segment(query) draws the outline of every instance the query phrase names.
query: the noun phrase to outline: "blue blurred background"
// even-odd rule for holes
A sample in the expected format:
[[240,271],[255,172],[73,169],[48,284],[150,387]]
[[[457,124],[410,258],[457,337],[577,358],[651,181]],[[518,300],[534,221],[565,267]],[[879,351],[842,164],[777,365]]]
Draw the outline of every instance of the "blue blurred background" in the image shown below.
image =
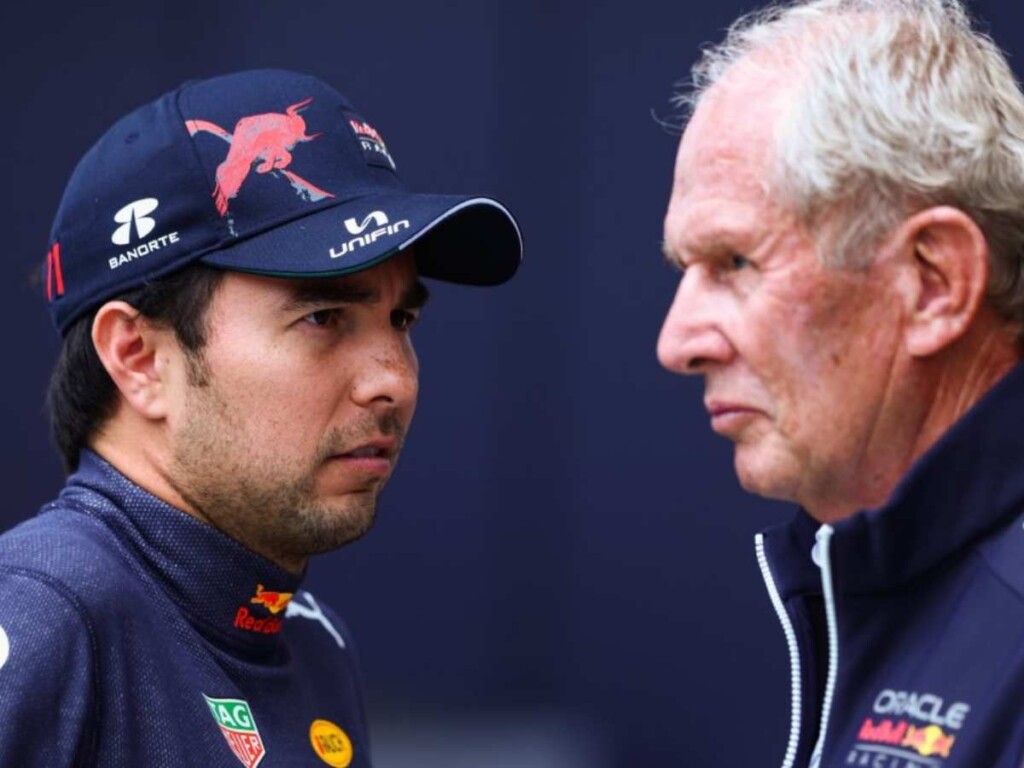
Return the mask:
[[[655,339],[677,277],[659,256],[661,225],[678,137],[658,122],[674,115],[669,99],[705,41],[720,40],[724,26],[753,3],[640,0],[624,3],[565,0],[501,2],[386,0],[371,3],[196,0],[145,3],[116,0],[103,3],[8,3],[0,11],[3,111],[0,160],[6,183],[2,223],[8,269],[1,307],[9,367],[2,397],[7,501],[0,510],[0,530],[28,517],[59,488],[63,478],[45,426],[42,396],[58,343],[32,277],[41,263],[62,188],[79,157],[116,118],[187,79],[269,65],[311,72],[345,93],[383,134],[407,183],[421,191],[495,194],[516,213],[524,231],[527,257],[517,279],[496,291],[434,284],[431,305],[415,335],[423,367],[420,408],[399,469],[386,492],[374,531],[365,540],[314,561],[306,585],[343,613],[360,644],[379,768],[654,768],[773,765],[781,762],[788,725],[788,666],[784,642],[755,566],[753,534],[791,514],[787,506],[746,497],[733,478],[730,446],[712,435],[700,402],[701,383],[664,373],[654,357]],[[973,5],[1004,49],[1020,50],[1023,10],[991,0]]]

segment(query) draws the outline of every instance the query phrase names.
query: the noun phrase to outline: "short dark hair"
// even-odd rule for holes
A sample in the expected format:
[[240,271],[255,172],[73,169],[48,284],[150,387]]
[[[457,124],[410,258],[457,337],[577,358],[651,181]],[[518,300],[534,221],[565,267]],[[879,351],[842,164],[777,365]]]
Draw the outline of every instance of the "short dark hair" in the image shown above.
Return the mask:
[[[49,383],[47,398],[52,437],[68,472],[77,468],[81,451],[97,431],[112,414],[117,402],[117,389],[99,358],[91,337],[93,323],[100,306],[79,319],[68,329]],[[189,375],[202,370],[201,352],[207,340],[207,312],[223,274],[221,270],[196,263],[169,275],[153,280],[109,300],[121,300],[136,308],[148,320],[173,330],[177,340],[196,365]]]

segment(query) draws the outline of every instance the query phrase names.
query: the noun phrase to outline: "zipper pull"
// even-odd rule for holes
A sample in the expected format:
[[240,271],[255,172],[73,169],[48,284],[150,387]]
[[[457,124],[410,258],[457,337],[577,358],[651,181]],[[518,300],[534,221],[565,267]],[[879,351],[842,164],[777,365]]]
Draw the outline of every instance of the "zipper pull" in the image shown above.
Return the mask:
[[828,553],[822,551],[828,547],[834,530],[831,526],[824,524],[817,530],[815,537],[815,541],[811,551],[811,558],[814,564],[820,569],[826,568],[827,564],[826,558]]
[[839,650],[834,588],[832,576],[830,543],[834,530],[830,525],[823,524],[816,533],[816,540],[811,553],[812,559],[822,572],[822,582],[825,605],[828,636],[828,661],[826,686],[823,700],[819,736],[809,763],[809,768],[819,768],[828,729],[838,670]]

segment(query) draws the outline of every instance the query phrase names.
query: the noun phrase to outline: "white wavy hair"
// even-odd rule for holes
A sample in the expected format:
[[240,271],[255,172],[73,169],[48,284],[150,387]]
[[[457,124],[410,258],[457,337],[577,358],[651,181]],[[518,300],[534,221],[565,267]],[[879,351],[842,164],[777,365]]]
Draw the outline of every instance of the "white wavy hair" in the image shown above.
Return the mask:
[[1015,327],[1019,344],[1024,348],[1024,98],[1003,54],[989,38],[974,29],[959,0],[816,0],[771,6],[737,20],[721,44],[707,48],[693,70],[693,88],[677,100],[694,109],[706,91],[740,60],[766,62],[794,75],[794,92],[786,113],[776,124],[772,189],[816,237],[823,260],[832,266],[860,267],[869,262],[879,241],[912,212],[936,205],[953,205],[971,216],[987,236],[991,253],[988,299],[990,306]]

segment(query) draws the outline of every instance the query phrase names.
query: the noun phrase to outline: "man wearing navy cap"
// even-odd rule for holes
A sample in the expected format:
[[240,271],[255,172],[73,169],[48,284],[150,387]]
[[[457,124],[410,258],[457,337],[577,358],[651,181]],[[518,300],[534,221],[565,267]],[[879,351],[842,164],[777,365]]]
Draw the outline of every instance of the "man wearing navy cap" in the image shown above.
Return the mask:
[[793,520],[756,537],[757,560],[784,632],[791,668],[790,736],[780,763],[786,768],[858,766],[914,768],[1020,768],[1024,754],[1024,351],[1024,99],[1002,52],[975,28],[958,0],[807,0],[769,7],[737,22],[722,45],[708,48],[695,71],[694,110],[680,145],[665,226],[665,255],[684,271],[658,343],[659,358],[673,372],[703,376],[710,427],[735,443],[734,465],[743,488],[801,505]]
[[0,764],[23,766],[371,765],[358,671],[346,627],[330,609],[299,587],[309,556],[352,542],[371,527],[378,494],[393,470],[417,400],[417,360],[408,334],[428,296],[419,276],[475,285],[498,285],[513,276],[521,257],[520,233],[509,211],[490,198],[412,194],[402,184],[381,134],[340,94],[308,75],[269,70],[240,73],[185,85],[117,122],[82,159],[67,185],[51,234],[43,275],[49,308],[63,341],[49,393],[54,436],[71,476],[61,494],[36,517],[0,537]]

